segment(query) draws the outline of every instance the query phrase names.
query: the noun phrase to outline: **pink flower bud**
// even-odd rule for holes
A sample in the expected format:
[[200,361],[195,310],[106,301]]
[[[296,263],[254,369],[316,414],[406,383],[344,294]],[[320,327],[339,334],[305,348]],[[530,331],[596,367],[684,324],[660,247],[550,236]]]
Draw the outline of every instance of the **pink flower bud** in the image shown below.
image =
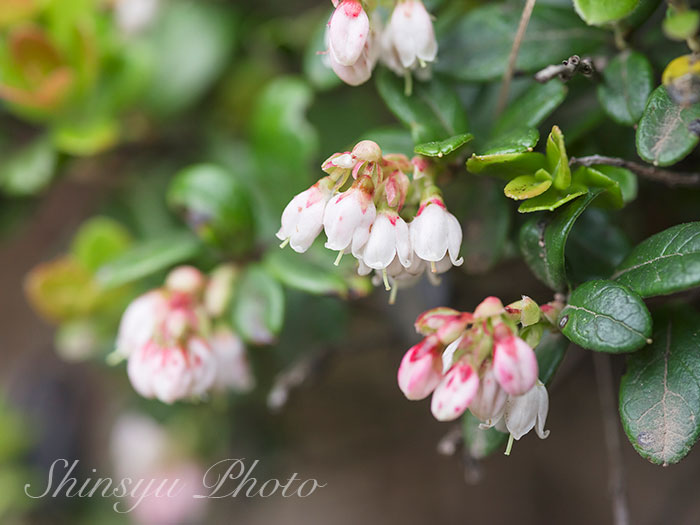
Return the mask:
[[370,29],[369,19],[358,0],[344,0],[335,10],[330,20],[328,28],[329,46],[332,60],[343,66],[352,66],[358,61],[368,38]]
[[504,337],[496,337],[493,355],[493,364],[495,376],[503,389],[508,393],[515,396],[522,395],[532,388],[538,378],[538,366],[534,351],[525,341],[514,335],[508,335]]
[[488,364],[482,374],[478,390],[476,395],[469,408],[474,416],[489,426],[495,424],[502,417],[508,395],[501,387],[498,382],[495,375],[492,364]]
[[249,392],[255,385],[255,380],[252,374],[245,347],[242,340],[229,328],[221,327],[214,332],[210,339],[210,343],[217,362],[217,367],[215,383],[215,387],[221,389],[229,389],[239,392]]
[[126,309],[121,319],[116,343],[116,352],[123,357],[128,357],[132,352],[146,344],[161,325],[169,310],[169,304],[167,296],[162,290],[153,290],[135,299]]
[[411,400],[418,400],[426,398],[435,388],[442,379],[441,369],[442,363],[440,355],[441,347],[435,337],[428,337],[407,351],[403,358],[398,371],[398,383],[399,387],[406,397]]
[[418,317],[414,325],[417,332],[427,336],[434,333],[447,322],[459,317],[462,313],[452,308],[442,307],[437,307],[422,313]]
[[166,278],[165,287],[171,291],[194,295],[202,291],[204,287],[206,280],[203,274],[196,268],[192,266],[180,266],[171,271]]
[[382,150],[376,142],[369,140],[363,140],[356,144],[352,151],[352,156],[362,161],[371,162],[379,162],[382,157]]
[[458,418],[469,407],[477,392],[479,385],[479,378],[470,364],[463,362],[458,362],[449,371],[435,389],[431,402],[431,410],[434,417],[440,421],[449,421]]
[[501,301],[496,297],[491,296],[484,299],[476,308],[474,312],[474,319],[482,319],[493,316],[505,314],[506,311]]

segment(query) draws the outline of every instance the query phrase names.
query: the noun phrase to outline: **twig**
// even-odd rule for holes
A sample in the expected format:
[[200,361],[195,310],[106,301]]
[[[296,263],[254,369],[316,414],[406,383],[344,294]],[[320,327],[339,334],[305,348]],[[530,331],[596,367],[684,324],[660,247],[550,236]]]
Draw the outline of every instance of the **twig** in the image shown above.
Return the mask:
[[510,85],[514,72],[519,49],[523,41],[536,0],[526,0],[513,43],[508,60],[507,68],[504,74],[503,81],[499,95],[498,103],[496,113],[498,116],[503,110],[507,102]]
[[303,356],[293,363],[286,369],[280,372],[275,378],[267,397],[267,407],[273,412],[279,412],[286,404],[292,391],[303,385],[319,375],[327,363],[332,352],[331,348],[324,348],[320,351],[311,353]]
[[440,440],[437,445],[437,452],[442,455],[447,456],[453,456],[460,448],[463,444],[463,434],[461,425],[458,424],[451,428]]
[[679,186],[688,187],[700,187],[700,173],[676,172],[634,162],[619,158],[595,155],[577,158],[572,156],[568,164],[573,165],[590,166],[602,164],[627,168],[640,176],[650,180],[663,183],[671,187]]
[[629,525],[630,519],[626,492],[624,467],[617,420],[617,413],[611,366],[610,356],[602,353],[593,352],[593,358],[604,429],[604,435],[608,458],[609,490],[612,501],[613,516],[615,525]]
[[588,57],[581,58],[577,55],[573,55],[559,64],[550,65],[537,72],[534,76],[535,80],[540,83],[545,83],[557,77],[565,83],[578,73],[588,77],[592,76],[595,72],[595,68],[593,60]]

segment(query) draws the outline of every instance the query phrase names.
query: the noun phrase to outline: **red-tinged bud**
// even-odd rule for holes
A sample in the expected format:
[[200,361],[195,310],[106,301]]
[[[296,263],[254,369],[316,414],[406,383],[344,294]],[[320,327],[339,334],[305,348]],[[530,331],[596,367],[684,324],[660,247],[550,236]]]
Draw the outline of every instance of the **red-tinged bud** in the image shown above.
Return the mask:
[[467,326],[469,324],[473,321],[473,317],[471,313],[463,313],[446,321],[437,331],[437,335],[440,342],[446,345],[454,341],[463,333]]
[[538,375],[538,366],[534,351],[525,341],[513,335],[502,337],[496,332],[493,359],[493,364],[495,376],[503,389],[508,393],[515,396],[521,395],[529,391],[536,382]]
[[548,322],[555,326],[557,325],[559,315],[561,311],[565,305],[563,301],[556,300],[541,306],[540,309],[542,314]]
[[504,307],[513,321],[520,322],[525,327],[535,324],[540,321],[541,312],[538,304],[528,296],[522,296],[522,299]]
[[441,370],[442,362],[440,354],[443,347],[439,343],[436,337],[431,336],[425,339],[407,351],[403,358],[398,371],[398,383],[399,387],[406,397],[411,400],[418,400],[426,398],[435,388],[442,378]]
[[479,388],[476,395],[469,408],[473,415],[488,426],[492,426],[502,417],[508,395],[506,391],[502,389],[495,375],[492,363],[488,363],[484,369],[480,381]]
[[453,366],[436,388],[431,401],[431,411],[435,418],[441,421],[448,421],[456,419],[464,413],[474,399],[479,386],[479,379],[470,363],[460,362]]
[[496,297],[490,296],[483,300],[476,308],[474,312],[474,319],[483,319],[494,316],[506,314],[506,310],[500,300]]
[[352,151],[352,155],[353,157],[362,161],[376,163],[380,162],[382,155],[382,151],[378,144],[370,140],[363,140],[355,145]]
[[203,274],[196,268],[192,266],[181,266],[172,270],[168,275],[165,282],[165,287],[171,291],[194,295],[200,293],[205,286],[206,280]]
[[451,308],[443,307],[437,307],[422,313],[418,317],[414,325],[417,332],[423,335],[429,335],[434,333],[444,324],[448,321],[460,316],[461,312]]
[[329,50],[334,61],[343,66],[352,66],[358,61],[367,41],[370,31],[370,24],[369,19],[358,0],[344,0],[335,10],[329,22],[328,29]]

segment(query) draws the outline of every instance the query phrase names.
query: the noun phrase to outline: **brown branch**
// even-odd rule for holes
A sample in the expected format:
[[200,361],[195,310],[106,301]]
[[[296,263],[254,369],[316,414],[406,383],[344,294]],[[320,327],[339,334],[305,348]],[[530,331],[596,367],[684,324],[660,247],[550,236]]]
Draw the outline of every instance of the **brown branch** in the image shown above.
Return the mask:
[[593,76],[595,72],[595,68],[593,60],[588,57],[581,58],[577,55],[573,55],[559,64],[549,65],[539,71],[534,75],[534,79],[540,83],[545,83],[557,77],[565,83],[575,75],[579,73],[588,77]]
[[503,81],[499,95],[496,113],[497,115],[501,113],[505,107],[507,102],[510,85],[515,69],[515,65],[520,47],[524,38],[532,13],[536,0],[526,0],[511,50],[508,61],[507,68],[504,74]]
[[700,187],[700,173],[676,172],[648,165],[638,163],[619,158],[595,155],[577,158],[571,157],[569,163],[571,165],[591,166],[596,165],[608,165],[626,168],[640,176],[653,181],[663,183],[671,187]]
[[627,502],[624,465],[622,459],[622,451],[620,441],[616,398],[613,386],[613,378],[610,359],[609,355],[593,351],[593,358],[604,430],[604,439],[608,455],[609,489],[612,505],[614,525],[629,525],[630,521],[629,510]]

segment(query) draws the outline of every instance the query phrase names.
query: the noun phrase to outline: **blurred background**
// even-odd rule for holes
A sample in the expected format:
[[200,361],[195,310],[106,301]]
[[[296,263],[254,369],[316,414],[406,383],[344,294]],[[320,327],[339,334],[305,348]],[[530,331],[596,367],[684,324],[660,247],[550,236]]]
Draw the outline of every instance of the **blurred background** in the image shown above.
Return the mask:
[[[455,427],[433,420],[426,402],[407,402],[396,385],[396,369],[405,350],[419,340],[411,325],[420,312],[441,304],[468,311],[490,294],[511,302],[526,294],[543,303],[552,297],[519,260],[513,238],[521,219],[497,182],[459,172],[442,180],[447,202],[464,227],[464,266],[447,274],[438,288],[424,282],[399,293],[397,304],[389,306],[384,292],[355,277],[351,261],[337,269],[321,247],[298,261],[273,239],[284,204],[322,175],[319,164],[332,153],[346,150],[362,137],[376,139],[385,151],[412,154],[412,137],[386,109],[372,81],[358,88],[344,87],[322,62],[323,32],[333,6],[328,1],[103,0],[1,0],[0,5],[0,279],[0,522],[10,524],[392,523],[612,523],[608,467],[596,380],[590,354],[571,347],[550,389],[549,439],[540,440],[531,435],[516,443],[510,458],[498,452],[480,461],[460,450],[451,457],[438,454],[437,443]],[[107,366],[120,316],[133,297],[161,284],[168,267],[187,262],[207,271],[232,260],[245,276],[232,316],[234,328],[253,311],[264,328],[262,338],[241,329],[256,384],[250,392],[222,392],[206,402],[168,405],[138,397],[129,384],[124,365]],[[28,498],[24,484],[41,493],[55,459],[80,460],[77,479],[133,475],[178,477],[198,481],[209,466],[226,457],[260,461],[254,475],[260,479],[314,478],[326,485],[307,497],[190,499],[167,505],[149,500],[129,515],[113,512],[114,498]],[[670,469],[651,465],[636,454],[620,429],[632,523],[700,523],[700,504],[693,492],[700,470],[698,451]],[[630,244],[681,221],[697,219],[700,191],[677,192],[640,181],[639,198],[617,217],[593,208],[576,227],[580,230],[614,226],[613,241]],[[566,103],[541,126],[561,125],[574,155],[596,152],[633,157],[634,131],[606,120],[586,79],[574,80]],[[484,2],[436,0],[425,4],[433,14],[444,60],[436,67],[447,79],[460,54],[461,23]],[[453,80],[475,135],[489,126],[500,82]],[[658,45],[661,35],[652,23],[634,37],[651,46],[657,74],[678,51],[677,44]],[[607,35],[582,50],[580,40],[556,54],[600,52],[613,44]],[[570,16],[569,1],[542,0],[543,9]],[[213,166],[226,174],[226,182],[206,186],[204,173]],[[531,86],[530,78],[519,74],[513,82],[512,98]],[[268,394],[282,385],[287,403],[269,403]],[[624,356],[613,356],[616,381],[624,370]],[[520,13],[522,2],[504,2],[506,12]],[[579,260],[593,273],[597,261]],[[697,168],[697,156],[684,162]]]

